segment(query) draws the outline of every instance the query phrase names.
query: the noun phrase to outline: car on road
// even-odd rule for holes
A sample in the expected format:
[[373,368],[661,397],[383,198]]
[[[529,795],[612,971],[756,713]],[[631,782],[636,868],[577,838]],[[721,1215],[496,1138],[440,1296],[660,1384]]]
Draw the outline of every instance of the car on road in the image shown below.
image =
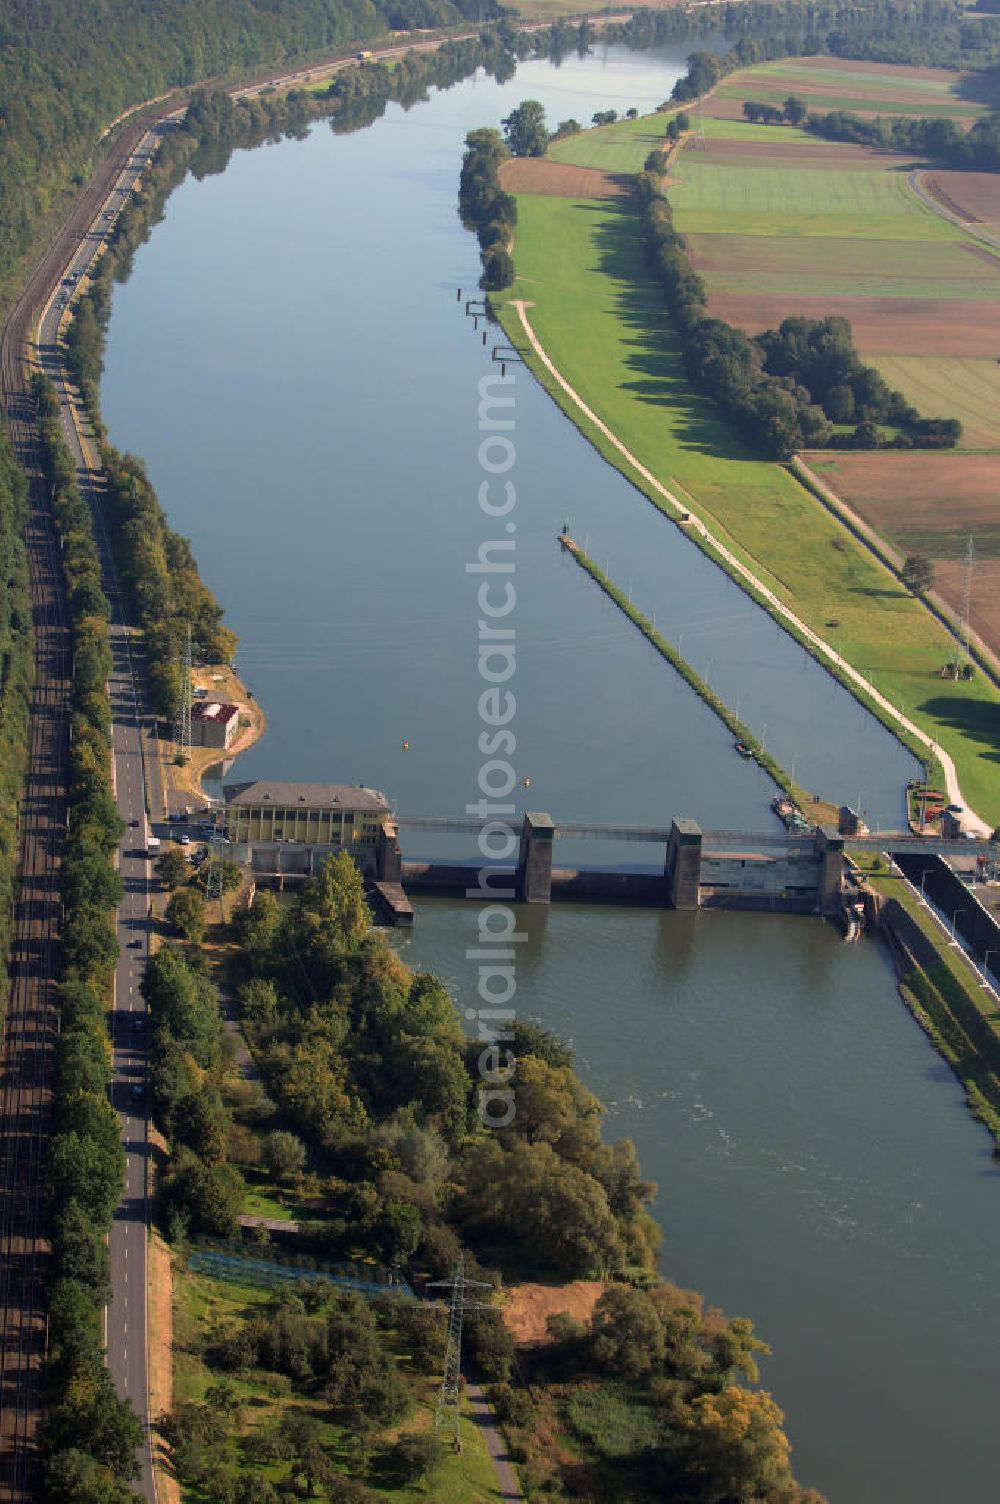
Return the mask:
[[178,842],[181,846],[189,846],[191,843],[191,837],[185,832],[181,832],[177,838]]
[[144,1013],[138,1013],[133,1018],[131,1027],[134,1032],[140,1032],[145,1029],[146,1019]]
[[129,829],[139,829],[139,821],[135,819],[129,821]]
[[142,942],[141,938],[134,938],[128,942],[128,949],[142,949]]
[[143,1085],[139,1083],[134,1083],[130,1090],[130,1095],[132,1099],[138,1101],[143,1099],[145,1095],[145,1089]]

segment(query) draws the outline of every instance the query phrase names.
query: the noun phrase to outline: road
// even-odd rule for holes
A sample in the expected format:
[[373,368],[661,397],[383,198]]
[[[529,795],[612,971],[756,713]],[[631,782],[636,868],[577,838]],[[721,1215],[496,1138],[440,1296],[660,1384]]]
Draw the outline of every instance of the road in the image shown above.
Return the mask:
[[157,137],[149,131],[129,155],[69,261],[59,287],[49,297],[39,318],[37,340],[40,363],[59,393],[62,435],[76,463],[80,490],[93,507],[104,589],[111,605],[110,638],[113,666],[109,684],[112,712],[113,772],[118,810],[127,826],[117,856],[125,891],[118,913],[119,952],[112,1019],[113,1069],[112,1100],[119,1114],[126,1153],[125,1190],[110,1233],[110,1251],[113,1298],[106,1311],[107,1364],[120,1394],[131,1402],[145,1427],[146,1439],[141,1456],[143,1494],[150,1500],[157,1499],[150,1449],[147,1387],[146,1314],[148,1127],[145,1097],[147,1039],[144,1001],[140,989],[149,943],[149,862],[145,853],[147,823],[142,734],[145,717],[140,704],[141,664],[135,661],[101,509],[104,486],[85,416],[77,405],[58,358],[59,325],[69,312],[67,279],[81,280],[99,254],[115,215],[127,201]]
[[724,562],[735,578],[745,581],[764,602],[774,616],[789,626],[815,649],[820,659],[836,667],[840,676],[861,692],[861,698],[873,701],[897,725],[930,751],[940,761],[950,802],[961,806],[966,812],[964,824],[981,837],[988,837],[992,828],[969,806],[962,793],[953,759],[938,743],[911,721],[860,672],[801,619],[719,539],[693,510],[688,500],[682,501],[660,482],[589,407],[556,367],[540,342],[527,316],[528,302],[512,300],[533,352],[578,409],[653,490],[675,509],[677,521],[688,530],[696,532]]

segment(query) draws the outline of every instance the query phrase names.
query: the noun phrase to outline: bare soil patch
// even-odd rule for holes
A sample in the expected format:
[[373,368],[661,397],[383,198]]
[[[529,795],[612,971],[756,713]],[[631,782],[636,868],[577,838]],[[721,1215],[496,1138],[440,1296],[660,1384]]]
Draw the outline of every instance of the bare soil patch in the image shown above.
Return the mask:
[[964,582],[964,552],[967,536],[972,533],[977,552],[970,606],[971,625],[994,651],[1000,651],[1000,491],[997,486],[998,466],[996,455],[902,452],[869,453],[847,452],[834,456],[829,453],[806,456],[809,464],[861,517],[905,552],[922,552],[935,561],[937,591],[956,610],[960,609]]
[[1000,222],[1000,176],[989,173],[942,170],[927,173],[923,181],[928,190],[949,210],[969,222],[990,224]]
[[914,158],[876,150],[848,143],[816,144],[782,138],[781,128],[774,128],[774,140],[733,140],[722,137],[706,138],[705,145],[697,149],[704,159],[720,165],[775,167],[787,166],[807,170],[910,170],[915,164]]
[[686,235],[686,243],[693,262],[701,272],[745,275],[783,273],[814,276],[844,276],[846,268],[856,277],[912,278],[921,281],[934,278],[988,281],[1000,276],[1000,257],[992,256],[985,248],[962,243],[929,242],[914,248],[900,245],[899,241],[832,237],[776,237],[713,233]]
[[1000,334],[995,303],[983,299],[928,300],[904,298],[804,297],[800,293],[776,294],[719,293],[710,294],[710,313],[752,334],[778,325],[782,319],[795,315],[816,319],[838,314],[850,319],[856,346],[863,353],[897,355],[1000,357]]
[[[977,562],[974,569],[969,614],[970,626],[994,652],[1000,652],[1000,559],[986,559]],[[957,613],[961,610],[964,591],[965,568],[963,562],[953,559],[939,560],[935,561],[937,591]]]
[[581,1324],[589,1323],[595,1306],[607,1285],[599,1281],[576,1281],[562,1286],[552,1286],[537,1284],[524,1284],[510,1288],[510,1300],[503,1310],[504,1323],[518,1346],[545,1344],[549,1339],[546,1322],[551,1315],[566,1314]]
[[593,199],[600,199],[625,195],[629,190],[629,178],[625,175],[607,173],[600,170],[551,161],[544,158],[517,158],[502,164],[499,175],[501,184],[506,192]]

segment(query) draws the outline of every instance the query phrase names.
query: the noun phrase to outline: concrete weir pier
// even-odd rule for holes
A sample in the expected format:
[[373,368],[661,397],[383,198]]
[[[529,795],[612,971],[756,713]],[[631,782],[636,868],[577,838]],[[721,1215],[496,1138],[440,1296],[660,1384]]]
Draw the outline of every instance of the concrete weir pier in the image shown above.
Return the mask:
[[[400,880],[408,892],[508,899],[541,906],[556,901],[611,903],[692,911],[707,907],[839,915],[844,871],[844,841],[834,830],[822,828],[808,834],[705,832],[693,819],[675,818],[667,828],[556,823],[547,813],[529,812],[523,815],[517,864],[486,867],[457,863],[401,861]],[[558,836],[661,844],[665,849],[662,875],[556,867],[554,863],[555,840]],[[398,818],[398,829],[478,833],[479,821]]]

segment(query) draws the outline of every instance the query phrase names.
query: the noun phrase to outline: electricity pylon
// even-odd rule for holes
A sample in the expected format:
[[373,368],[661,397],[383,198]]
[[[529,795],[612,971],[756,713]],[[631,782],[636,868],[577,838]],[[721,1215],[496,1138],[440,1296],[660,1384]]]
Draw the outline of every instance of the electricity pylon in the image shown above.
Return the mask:
[[442,1386],[435,1415],[434,1430],[436,1435],[450,1434],[454,1452],[461,1452],[461,1347],[464,1315],[466,1311],[492,1308],[488,1302],[471,1301],[466,1297],[469,1289],[490,1289],[489,1283],[467,1279],[464,1270],[464,1255],[460,1253],[453,1280],[432,1282],[431,1288],[450,1288],[452,1292],[450,1307],[449,1329]]
[[179,681],[174,728],[174,740],[176,751],[185,761],[189,760],[191,748],[192,669],[192,641],[190,624],[188,624],[184,647],[179,667]]

